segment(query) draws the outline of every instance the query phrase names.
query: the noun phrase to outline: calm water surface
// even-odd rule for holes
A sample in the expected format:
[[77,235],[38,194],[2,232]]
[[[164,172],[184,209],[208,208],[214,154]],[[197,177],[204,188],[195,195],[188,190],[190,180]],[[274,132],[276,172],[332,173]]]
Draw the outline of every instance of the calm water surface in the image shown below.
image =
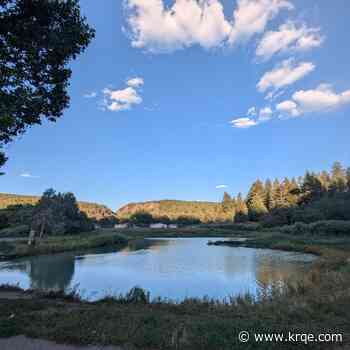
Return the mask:
[[0,284],[4,283],[19,284],[22,288],[67,289],[77,286],[83,297],[92,300],[100,298],[106,295],[125,293],[136,285],[146,289],[151,293],[151,297],[161,297],[179,300],[188,297],[200,297],[207,296],[220,299],[248,292],[256,295],[260,288],[285,278],[294,278],[302,276],[310,267],[313,256],[304,254],[276,251],[265,249],[239,248],[220,246],[207,246],[208,238],[174,238],[170,239],[152,239],[136,242],[121,250],[109,249],[97,249],[83,255],[76,255],[72,253],[27,258],[15,261],[0,263]]

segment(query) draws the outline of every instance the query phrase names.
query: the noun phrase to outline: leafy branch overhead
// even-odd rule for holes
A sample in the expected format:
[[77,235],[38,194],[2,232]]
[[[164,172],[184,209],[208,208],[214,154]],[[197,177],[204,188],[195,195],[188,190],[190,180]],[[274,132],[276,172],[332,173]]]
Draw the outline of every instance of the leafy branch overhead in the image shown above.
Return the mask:
[[62,116],[63,110],[69,106],[69,97],[67,93],[71,71],[68,67],[69,61],[75,58],[84,51],[96,33],[86,22],[86,18],[81,16],[80,7],[77,0],[62,1],[58,0],[0,0],[0,147],[10,142],[18,135],[24,133],[27,128],[33,125],[40,124],[44,118],[50,121],[55,121]]

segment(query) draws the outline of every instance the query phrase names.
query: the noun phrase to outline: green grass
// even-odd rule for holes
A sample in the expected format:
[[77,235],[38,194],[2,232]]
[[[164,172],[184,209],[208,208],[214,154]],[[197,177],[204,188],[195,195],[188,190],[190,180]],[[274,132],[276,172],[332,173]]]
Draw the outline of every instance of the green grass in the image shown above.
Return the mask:
[[0,242],[0,260],[7,260],[22,257],[30,256],[51,254],[69,251],[79,251],[94,248],[108,246],[127,244],[128,240],[125,236],[112,230],[96,230],[88,233],[70,236],[71,235],[63,236],[54,236],[45,238],[41,240],[37,240],[36,246],[27,246],[27,240],[10,241]]

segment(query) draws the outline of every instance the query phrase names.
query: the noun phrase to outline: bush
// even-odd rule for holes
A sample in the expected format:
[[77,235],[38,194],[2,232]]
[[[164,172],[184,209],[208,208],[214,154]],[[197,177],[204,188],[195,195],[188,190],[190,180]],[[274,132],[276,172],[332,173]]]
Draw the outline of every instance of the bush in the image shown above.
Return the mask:
[[292,225],[282,226],[279,230],[284,233],[295,235],[301,235],[308,234],[316,236],[328,235],[339,236],[350,236],[350,221],[334,220],[330,220],[328,221],[319,221],[309,224],[298,222]]

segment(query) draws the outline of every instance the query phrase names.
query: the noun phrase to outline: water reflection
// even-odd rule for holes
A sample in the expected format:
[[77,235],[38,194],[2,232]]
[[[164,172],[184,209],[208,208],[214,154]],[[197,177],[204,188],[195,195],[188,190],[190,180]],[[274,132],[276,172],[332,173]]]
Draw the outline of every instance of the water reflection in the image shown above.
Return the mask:
[[207,296],[215,298],[222,298],[249,292],[256,295],[261,288],[267,288],[271,283],[295,276],[301,276],[309,267],[310,256],[301,254],[244,248],[236,248],[220,246],[206,246],[207,238],[184,238],[182,239],[156,239],[138,240],[123,249],[107,248],[97,249],[78,256],[71,253],[29,258],[7,263],[0,264],[0,283],[18,283],[25,288],[58,289],[66,289],[78,284],[85,297],[95,299],[114,293],[125,293],[134,286],[138,285],[150,291],[153,298],[159,296],[178,300],[187,297],[200,297]]

